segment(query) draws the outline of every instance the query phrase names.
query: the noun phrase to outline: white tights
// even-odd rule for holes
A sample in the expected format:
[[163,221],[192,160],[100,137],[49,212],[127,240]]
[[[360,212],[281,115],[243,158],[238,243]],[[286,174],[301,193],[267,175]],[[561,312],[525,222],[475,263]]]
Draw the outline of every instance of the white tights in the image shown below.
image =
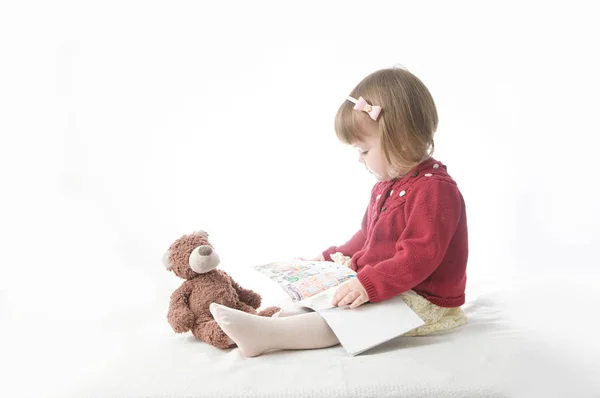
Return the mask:
[[338,339],[323,319],[318,313],[303,309],[285,310],[271,317],[260,317],[214,303],[209,307],[212,315],[221,328],[237,345],[244,356],[251,357],[257,356],[267,351],[275,349],[313,349],[329,347],[339,344]]

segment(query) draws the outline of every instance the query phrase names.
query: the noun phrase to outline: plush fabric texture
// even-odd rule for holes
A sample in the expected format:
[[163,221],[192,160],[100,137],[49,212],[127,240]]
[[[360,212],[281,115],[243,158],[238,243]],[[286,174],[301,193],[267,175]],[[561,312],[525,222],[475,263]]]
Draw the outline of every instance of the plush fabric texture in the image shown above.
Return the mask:
[[215,302],[250,314],[270,317],[281,309],[277,307],[269,307],[257,312],[261,304],[262,297],[258,293],[242,287],[237,283],[224,271],[216,269],[201,274],[193,271],[189,264],[189,257],[193,250],[200,246],[209,246],[214,249],[205,235],[191,234],[182,236],[170,246],[168,259],[169,263],[168,270],[173,272],[181,278],[186,279],[178,289],[171,295],[167,317],[169,324],[176,333],[184,333],[190,331],[198,339],[219,348],[228,348],[234,345],[233,343],[214,320],[209,309],[211,303]]
[[369,205],[365,213],[360,230],[344,245],[331,247],[322,253],[328,262],[336,251],[352,257],[351,267],[356,271],[372,302],[382,301],[412,289],[432,303],[442,307],[458,307],[465,303],[466,270],[468,255],[468,235],[465,203],[456,183],[448,174],[445,166],[433,158],[429,158],[404,177],[375,184]]

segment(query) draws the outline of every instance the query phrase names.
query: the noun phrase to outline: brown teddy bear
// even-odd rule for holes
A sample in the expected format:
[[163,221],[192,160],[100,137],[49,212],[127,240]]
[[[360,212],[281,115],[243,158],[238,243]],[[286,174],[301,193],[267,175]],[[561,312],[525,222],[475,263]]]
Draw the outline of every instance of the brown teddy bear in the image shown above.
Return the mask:
[[168,322],[176,333],[184,333],[191,330],[194,336],[198,339],[220,348],[228,348],[235,345],[231,339],[221,330],[209,311],[209,306],[213,302],[249,313],[264,316],[271,316],[281,309],[277,307],[269,307],[257,312],[261,304],[261,295],[251,290],[242,288],[226,272],[216,269],[220,261],[218,255],[208,240],[208,234],[203,231],[197,231],[191,234],[182,236],[173,243],[163,257],[163,263],[168,270],[185,280],[179,288],[171,295],[169,308],[167,316]]

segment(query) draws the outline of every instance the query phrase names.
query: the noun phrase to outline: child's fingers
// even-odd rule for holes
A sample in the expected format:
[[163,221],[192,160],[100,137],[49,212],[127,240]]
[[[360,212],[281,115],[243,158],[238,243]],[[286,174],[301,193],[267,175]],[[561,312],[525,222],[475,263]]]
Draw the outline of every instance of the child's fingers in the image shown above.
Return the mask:
[[342,299],[347,295],[349,291],[347,286],[342,284],[336,291],[334,295],[332,300],[332,304],[333,306],[337,306]]
[[359,295],[359,297],[354,300],[351,304],[349,308],[352,309],[356,308],[365,303],[368,301],[367,299],[362,296],[364,295]]
[[343,306],[352,304],[359,296],[360,298],[360,294],[361,293],[352,291],[353,292],[349,292],[340,303],[340,307],[344,307]]
[[359,293],[354,291],[350,291],[338,304],[338,306],[343,306],[348,305],[355,301],[360,295]]

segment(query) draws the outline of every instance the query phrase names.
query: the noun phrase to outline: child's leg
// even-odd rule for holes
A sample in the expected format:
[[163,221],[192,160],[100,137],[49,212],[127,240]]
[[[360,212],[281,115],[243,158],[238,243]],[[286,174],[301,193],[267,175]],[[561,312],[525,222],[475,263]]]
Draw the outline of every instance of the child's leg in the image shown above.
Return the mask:
[[316,312],[281,318],[260,317],[252,315],[214,303],[209,307],[212,315],[221,328],[238,346],[243,355],[250,357],[257,356],[271,349],[312,349],[329,347],[340,344],[335,335],[320,315]]

